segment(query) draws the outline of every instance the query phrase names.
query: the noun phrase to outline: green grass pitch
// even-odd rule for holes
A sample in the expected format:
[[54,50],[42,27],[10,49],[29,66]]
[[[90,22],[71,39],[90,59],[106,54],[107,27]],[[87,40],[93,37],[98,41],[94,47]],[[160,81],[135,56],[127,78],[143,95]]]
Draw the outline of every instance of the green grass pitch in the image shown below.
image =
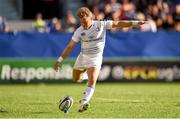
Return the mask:
[[[180,118],[180,83],[98,83],[96,87],[95,93],[90,103],[90,108],[86,112],[80,113],[77,111],[79,107],[79,101],[82,97],[82,93],[86,87],[85,83],[81,84],[73,83],[67,83],[65,84],[30,84],[22,85],[18,84],[4,85],[0,85],[0,118]],[[58,109],[58,102],[61,97],[67,95],[72,96],[75,102],[71,109],[69,114],[65,114]]]

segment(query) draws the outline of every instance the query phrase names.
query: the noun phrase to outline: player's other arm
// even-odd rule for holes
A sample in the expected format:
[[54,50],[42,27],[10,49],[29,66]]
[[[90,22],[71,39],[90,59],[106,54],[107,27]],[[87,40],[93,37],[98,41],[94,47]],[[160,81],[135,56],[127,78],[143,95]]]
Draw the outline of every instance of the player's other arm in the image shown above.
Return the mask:
[[63,51],[62,53],[56,62],[55,62],[54,66],[54,70],[57,72],[58,71],[58,67],[60,63],[61,63],[64,58],[65,58],[70,54],[76,43],[74,40],[71,40]]
[[117,28],[130,27],[141,25],[147,23],[144,21],[127,21],[123,20],[125,21],[113,21],[112,24],[112,28]]

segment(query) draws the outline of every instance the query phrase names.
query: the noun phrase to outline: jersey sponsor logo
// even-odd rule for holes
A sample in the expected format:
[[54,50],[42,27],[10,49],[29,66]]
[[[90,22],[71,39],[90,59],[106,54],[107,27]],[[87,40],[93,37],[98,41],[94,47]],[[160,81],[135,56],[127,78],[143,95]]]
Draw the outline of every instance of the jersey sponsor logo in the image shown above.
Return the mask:
[[83,32],[82,31],[81,36],[85,36],[86,34],[87,33]]
[[91,35],[93,36],[90,36],[87,38],[92,39],[96,36]]
[[90,42],[95,41],[102,40],[102,37],[98,38],[87,40],[83,40],[82,38],[82,42]]
[[98,47],[95,47],[91,48],[81,48],[81,52],[84,54],[93,54],[100,53],[102,50]]

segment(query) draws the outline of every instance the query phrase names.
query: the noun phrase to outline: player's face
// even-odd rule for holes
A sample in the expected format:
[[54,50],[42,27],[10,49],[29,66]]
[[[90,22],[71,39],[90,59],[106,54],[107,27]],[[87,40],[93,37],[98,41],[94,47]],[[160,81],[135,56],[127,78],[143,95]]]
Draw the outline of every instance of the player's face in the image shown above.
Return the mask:
[[88,17],[84,17],[80,18],[80,22],[82,26],[86,29],[87,29],[91,26],[92,22],[92,18],[90,16]]

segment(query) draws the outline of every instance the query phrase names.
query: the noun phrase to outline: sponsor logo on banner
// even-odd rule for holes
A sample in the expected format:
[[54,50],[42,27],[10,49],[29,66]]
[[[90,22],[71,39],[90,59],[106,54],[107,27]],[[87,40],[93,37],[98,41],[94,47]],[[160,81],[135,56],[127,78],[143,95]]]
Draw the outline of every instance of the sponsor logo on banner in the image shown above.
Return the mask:
[[[129,62],[123,61],[104,61],[98,79],[98,81],[103,82],[125,81],[130,82],[140,81],[144,82],[149,81],[164,81],[169,82],[176,81],[180,81],[180,62],[176,61],[172,62],[174,61],[169,62],[165,61],[159,62],[161,61],[152,61],[154,62],[148,61],[127,61]],[[7,61],[1,61],[0,64],[0,82],[31,82],[35,81],[42,82],[68,81],[72,81],[72,73],[74,61],[65,61],[61,66],[61,68],[59,68],[59,72],[55,72],[53,68],[53,65],[54,61],[46,62],[45,60],[44,62],[38,61],[23,61],[23,63],[19,63],[17,62],[22,62],[18,60],[19,61],[12,61],[8,63]]]
[[166,62],[152,62],[154,63],[148,62],[140,62],[142,63],[136,62],[128,62],[130,63],[124,62],[104,62],[99,76],[99,81],[121,81],[166,81],[170,82],[174,80],[179,81],[180,81],[180,63],[168,63],[168,67]]
[[62,66],[57,73],[56,73],[52,67],[36,67],[38,68],[32,67],[12,67],[8,64],[4,64],[3,66],[2,64],[1,75],[1,80],[22,80],[26,82],[30,82],[30,81],[35,79],[38,80],[53,80],[70,79],[68,80],[72,79],[72,66],[67,64],[63,65]]

